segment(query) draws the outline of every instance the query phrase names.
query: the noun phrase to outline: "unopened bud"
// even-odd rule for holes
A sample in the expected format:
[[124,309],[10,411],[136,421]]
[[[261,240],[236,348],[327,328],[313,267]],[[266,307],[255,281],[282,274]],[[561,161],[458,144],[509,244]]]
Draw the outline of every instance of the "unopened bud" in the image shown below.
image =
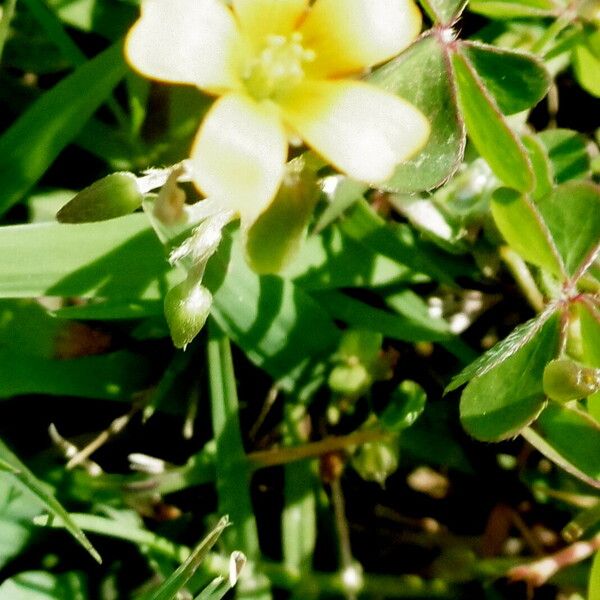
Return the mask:
[[372,442],[368,442],[362,445],[352,457],[351,462],[352,466],[365,481],[374,481],[383,485],[388,476],[395,472],[398,466],[399,460],[399,441],[395,437],[391,439]]
[[543,386],[545,394],[551,399],[560,402],[567,402],[584,398],[600,390],[600,369],[591,368],[583,366],[569,359],[563,358],[551,361],[546,367],[543,376]]
[[168,291],[164,303],[165,315],[174,345],[178,348],[185,348],[196,336],[204,325],[209,315],[212,303],[212,295],[209,290],[199,284],[186,280]]
[[77,194],[64,206],[58,212],[56,218],[60,223],[76,223],[93,222],[107,220],[126,215],[131,213],[141,206],[143,197],[138,185],[136,176],[128,172],[118,172],[107,176],[97,181]]

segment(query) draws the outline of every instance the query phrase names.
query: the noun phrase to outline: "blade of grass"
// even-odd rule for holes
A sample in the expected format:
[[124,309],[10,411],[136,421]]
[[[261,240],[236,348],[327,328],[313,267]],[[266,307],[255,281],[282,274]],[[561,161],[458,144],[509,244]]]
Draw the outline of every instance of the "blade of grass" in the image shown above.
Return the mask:
[[[240,427],[237,390],[229,339],[222,332],[214,322],[210,320],[207,353],[213,429],[216,445],[216,486],[219,499],[219,511],[230,516],[234,527],[223,537],[230,551],[237,549],[243,551],[250,561],[257,562],[261,555],[255,518],[249,489],[251,473],[243,446]],[[240,597],[245,597],[245,591],[255,600],[271,599],[268,581],[258,572],[251,573],[249,568],[249,576],[241,578],[239,590]]]
[[[79,48],[67,33],[63,25],[51,8],[40,0],[23,0],[32,15],[38,22],[48,35],[51,40],[55,43],[64,57],[77,67],[81,66],[87,62],[87,57]],[[127,118],[123,110],[115,100],[110,95],[107,99],[107,104],[121,127],[124,131],[128,129]]]
[[217,524],[199,544],[195,548],[184,562],[160,587],[152,596],[152,600],[172,600],[176,595],[186,584],[197,570],[200,565],[206,558],[210,549],[214,546],[224,529],[230,524],[227,516],[221,518]]
[[4,212],[14,204],[33,186],[59,154],[74,138],[124,75],[126,68],[122,54],[122,47],[119,42],[80,67],[33,103],[0,138],[0,187],[2,194],[0,201],[0,211]]
[[38,479],[18,458],[0,438],[0,471],[5,471],[11,474],[19,485],[28,492],[36,497],[43,507],[55,518],[61,520],[65,527],[73,536],[90,554],[98,563],[102,563],[101,557],[80,528],[64,508],[46,488],[45,484]]

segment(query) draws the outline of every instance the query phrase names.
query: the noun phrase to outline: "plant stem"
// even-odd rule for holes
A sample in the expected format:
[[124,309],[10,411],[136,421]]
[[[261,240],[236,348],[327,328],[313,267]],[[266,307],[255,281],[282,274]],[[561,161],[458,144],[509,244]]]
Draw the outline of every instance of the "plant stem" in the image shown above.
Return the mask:
[[[219,499],[219,510],[221,514],[228,515],[234,525],[223,536],[229,551],[240,550],[247,556],[249,561],[257,564],[261,555],[256,522],[249,489],[251,473],[243,446],[239,418],[238,396],[229,340],[212,320],[209,324],[209,336],[207,351],[213,432],[216,445],[216,487]],[[240,580],[237,597],[250,597],[256,600],[269,600],[271,597],[268,580],[258,571],[246,567]]]
[[520,256],[513,250],[507,246],[500,247],[500,255],[529,303],[537,312],[541,312],[545,308],[544,299],[535,282],[526,264]]
[[294,447],[286,447],[263,451],[252,452],[247,455],[247,459],[255,469],[284,464],[295,461],[311,458],[315,458],[328,453],[337,451],[369,442],[385,440],[393,436],[391,432],[375,429],[359,431],[345,436],[333,436],[314,442]]

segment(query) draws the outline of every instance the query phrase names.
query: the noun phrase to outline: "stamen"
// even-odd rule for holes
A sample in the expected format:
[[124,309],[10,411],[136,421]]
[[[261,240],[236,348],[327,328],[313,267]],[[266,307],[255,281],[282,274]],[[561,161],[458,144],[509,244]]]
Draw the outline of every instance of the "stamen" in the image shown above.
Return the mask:
[[273,98],[295,86],[305,77],[303,64],[315,60],[315,52],[302,46],[303,39],[301,32],[293,32],[290,36],[276,35],[270,35],[266,37],[264,46],[258,53],[246,66],[243,77],[248,91],[252,96],[259,100]]

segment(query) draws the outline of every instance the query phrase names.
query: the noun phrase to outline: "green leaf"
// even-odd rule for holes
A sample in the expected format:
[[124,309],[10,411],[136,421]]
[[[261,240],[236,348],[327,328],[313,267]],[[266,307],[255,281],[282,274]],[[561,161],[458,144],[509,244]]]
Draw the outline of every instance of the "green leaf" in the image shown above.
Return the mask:
[[586,146],[586,139],[577,132],[565,129],[549,129],[536,135],[547,149],[548,155],[553,166],[555,182],[559,184],[573,179],[581,179],[590,175],[590,158]]
[[546,95],[551,83],[551,78],[542,62],[533,55],[497,47],[477,42],[462,42],[461,43],[461,53],[472,65],[495,101],[501,112],[507,116],[533,107]]
[[427,281],[427,277],[414,271],[396,258],[379,253],[373,246],[368,246],[344,233],[338,225],[334,224],[329,226],[318,235],[309,235],[296,258],[284,269],[282,276],[291,279],[300,287],[305,290],[347,287],[375,287],[404,282],[410,283]]
[[422,5],[433,20],[443,25],[450,25],[457,20],[467,4],[467,0],[420,0]]
[[70,26],[84,31],[97,33],[109,39],[114,40],[126,33],[137,15],[137,11],[134,5],[117,0],[71,0],[67,3],[62,0],[48,0],[48,4],[55,10],[62,21]]
[[566,460],[590,478],[597,480],[600,488],[600,463],[597,458],[600,454],[600,430],[592,425],[583,415],[559,404],[551,403],[536,422],[535,428],[548,444]]
[[538,207],[548,228],[551,233],[555,244],[564,262],[567,274],[571,277],[578,277],[590,265],[600,248],[600,187],[590,182],[569,182],[556,187],[551,193],[538,202]]
[[479,77],[467,59],[460,53],[453,53],[451,57],[455,75],[458,93],[458,103],[464,119],[469,136],[477,150],[487,162],[496,175],[507,185],[523,192],[529,191],[535,183],[531,162],[525,149],[515,133],[511,130]]
[[87,353],[103,351],[102,344],[96,348],[89,341],[90,330],[84,326],[53,317],[36,302],[19,300],[11,301],[0,301],[0,335],[2,342],[0,349],[0,361],[4,366],[3,376],[0,380],[0,398],[31,393],[43,393],[55,395],[129,400],[132,394],[146,386],[151,378],[150,363],[143,357],[126,351],[74,358]]
[[185,561],[159,588],[152,596],[150,600],[171,600],[175,598],[177,594],[187,583],[207,556],[210,550],[218,540],[222,532],[230,523],[228,517],[223,517],[209,533],[196,547]]
[[324,309],[334,318],[342,321],[355,328],[378,332],[389,338],[405,341],[436,341],[452,339],[452,334],[447,330],[441,330],[438,324],[434,322],[430,325],[403,315],[390,313],[386,311],[372,307],[363,302],[336,291],[324,291],[314,295]]
[[244,252],[238,236],[222,244],[217,253],[209,262],[203,282],[213,293],[214,302],[211,314],[225,333],[243,349],[250,359],[276,379],[287,376],[292,371],[313,358],[320,356],[336,347],[340,332],[328,315],[316,302],[291,282],[276,276],[259,276],[249,268],[244,257]]
[[17,574],[3,582],[0,586],[0,600],[85,600],[89,598],[84,576],[80,573],[70,572],[57,575],[41,571],[28,571]]
[[498,228],[509,245],[515,250],[527,261],[537,266],[541,266],[557,276],[564,276],[564,267],[560,259],[551,234],[536,206],[531,202],[527,196],[508,188],[500,188],[494,192],[490,205],[493,217]]
[[554,16],[557,7],[552,0],[471,0],[469,7],[470,11],[494,18],[509,19],[524,17],[549,17]]
[[39,514],[39,504],[33,496],[22,490],[14,484],[12,475],[5,473],[0,473],[0,568],[4,568],[7,563],[21,553],[34,537],[35,529],[33,518]]
[[584,33],[583,43],[577,45],[573,51],[573,66],[576,78],[581,87],[595,97],[600,97],[600,56],[595,50],[595,46],[600,45],[600,31],[596,31]]
[[451,380],[445,390],[445,394],[456,389],[473,378],[482,376],[511,357],[534,338],[553,314],[555,309],[551,307],[542,313],[517,327],[504,339],[496,344],[490,349],[470,364]]
[[[130,301],[160,299],[162,290],[175,283],[178,274],[169,271],[164,251],[144,215],[131,215],[114,221],[75,225],[43,224],[0,228],[0,297],[32,297],[48,295],[97,297]],[[232,339],[248,353],[249,357],[276,378],[283,376],[308,358],[320,354],[337,345],[338,330],[324,311],[307,295],[289,281],[273,276],[260,277],[247,266],[241,246],[236,235],[236,243],[224,242],[217,255],[210,261],[204,282],[214,295],[213,315]],[[16,252],[20,261],[13,260]]]
[[126,69],[122,56],[122,46],[118,44],[106,50],[79,68],[34,102],[0,138],[0,187],[2,194],[0,201],[0,211],[4,212],[24,195],[37,181],[63,149],[70,143],[124,75]]
[[25,356],[4,349],[0,351],[0,360],[4,366],[4,375],[0,381],[0,399],[27,394],[43,394],[129,401],[134,393],[146,387],[152,381],[152,371],[150,363],[143,357],[127,351],[121,351],[99,356],[91,356],[66,360],[55,360],[32,356]]
[[71,518],[69,514],[47,489],[45,484],[38,479],[18,458],[0,438],[0,470],[9,473],[20,487],[33,495],[45,510],[53,517],[61,520],[66,528],[73,536],[91,555],[97,562],[102,563],[100,556],[82,531]]
[[542,383],[543,372],[546,365],[557,353],[559,334],[559,315],[555,313],[547,319],[542,328],[515,352],[510,356],[483,374],[473,378],[463,392],[460,404],[461,421],[466,430],[477,439],[487,441],[495,441],[505,439],[517,434],[540,414],[546,403]]
[[465,145],[465,134],[464,125],[457,111],[454,86],[448,71],[449,67],[446,46],[436,35],[426,35],[418,40],[397,58],[374,72],[369,78],[371,82],[404,98],[420,109],[430,122],[431,134],[425,147],[410,160],[398,166],[393,176],[381,186],[385,190],[410,192],[432,189],[440,185],[456,171],[463,157]]
[[138,185],[136,176],[128,172],[119,172],[107,176],[97,181],[77,194],[64,206],[60,209],[57,215],[57,220],[62,223],[79,223],[100,221],[113,219],[133,212],[142,205],[143,197]]
[[545,148],[541,141],[536,136],[527,134],[522,136],[522,141],[529,154],[535,177],[535,186],[531,193],[532,199],[536,201],[548,194],[552,189],[554,182],[554,175],[551,161]]
[[340,227],[345,234],[366,246],[373,252],[404,264],[418,273],[425,274],[437,281],[453,285],[455,277],[466,276],[476,277],[476,269],[463,258],[452,256],[440,251],[432,244],[422,241],[409,225],[388,223],[374,211],[365,200],[361,200],[352,206],[346,215],[344,220],[340,222]]
[[150,228],[145,215],[132,215],[107,222],[71,225],[53,223],[13,226],[0,228],[0,297],[79,296],[132,300],[161,298],[162,290],[176,282],[166,259],[165,251]]
[[409,380],[405,380],[398,385],[392,394],[390,401],[383,412],[378,418],[384,428],[394,432],[398,432],[411,426],[415,422],[425,409],[427,395],[421,386],[416,382]]

